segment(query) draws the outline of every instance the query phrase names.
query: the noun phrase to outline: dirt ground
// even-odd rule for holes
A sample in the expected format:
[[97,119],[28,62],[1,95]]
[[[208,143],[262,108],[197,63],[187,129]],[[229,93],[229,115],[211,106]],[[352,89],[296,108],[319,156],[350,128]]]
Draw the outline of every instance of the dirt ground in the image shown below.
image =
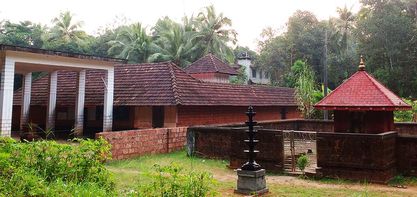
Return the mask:
[[[385,194],[384,196],[390,196],[390,194],[399,194],[395,196],[417,196],[417,186],[407,186],[406,188],[402,188],[386,185],[379,184],[375,184],[367,183],[369,184],[353,183],[345,183],[347,182],[339,183],[327,183],[314,180],[302,179],[298,177],[283,175],[267,175],[267,187],[278,187],[283,186],[292,187],[294,186],[299,187],[323,189],[330,189],[335,190],[339,189],[350,190],[367,190],[378,193],[380,192]],[[235,173],[230,173],[224,174],[213,172],[215,179],[221,182],[237,182],[237,177]],[[228,196],[239,196],[234,194],[233,195],[233,191],[228,191]],[[267,196],[276,196],[271,194]]]

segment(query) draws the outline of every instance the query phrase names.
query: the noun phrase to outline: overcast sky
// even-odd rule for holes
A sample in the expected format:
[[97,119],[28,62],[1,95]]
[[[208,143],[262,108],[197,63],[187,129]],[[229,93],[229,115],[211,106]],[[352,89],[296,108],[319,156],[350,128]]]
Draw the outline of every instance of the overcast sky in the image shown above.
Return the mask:
[[213,3],[218,12],[223,12],[224,16],[229,17],[233,23],[233,27],[238,33],[238,44],[244,46],[248,46],[252,49],[256,50],[256,40],[259,36],[263,28],[270,26],[274,28],[283,28],[289,17],[296,9],[312,11],[319,19],[326,19],[330,16],[337,16],[336,8],[345,6],[352,7],[353,12],[357,12],[360,6],[358,0],[1,0],[0,13],[0,20],[7,19],[16,22],[24,20],[50,25],[52,18],[58,16],[60,12],[68,10],[74,14],[76,20],[80,20],[84,22],[83,29],[92,34],[96,34],[99,28],[111,25],[118,21],[119,23],[125,21],[120,19],[127,19],[127,22],[140,22],[150,28],[160,17],[167,16],[178,21],[185,15],[189,16],[192,14],[196,15],[202,8]]

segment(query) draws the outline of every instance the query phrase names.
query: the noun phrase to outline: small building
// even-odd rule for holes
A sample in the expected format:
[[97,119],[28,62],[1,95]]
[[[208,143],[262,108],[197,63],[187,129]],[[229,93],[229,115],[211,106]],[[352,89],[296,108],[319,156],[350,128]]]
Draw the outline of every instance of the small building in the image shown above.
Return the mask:
[[334,133],[324,132],[317,132],[317,173],[327,177],[370,181],[375,182],[385,183],[395,176],[397,171],[397,158],[400,158],[397,151],[398,135],[394,127],[394,119],[393,111],[398,110],[409,110],[412,108],[386,87],[365,71],[365,65],[361,56],[361,61],[359,66],[359,70],[327,96],[314,106],[315,108],[325,110],[334,110]]
[[394,130],[394,124],[393,111],[398,110],[410,110],[411,106],[406,103],[373,77],[365,71],[365,66],[362,58],[361,60],[359,70],[322,100],[315,105],[315,108],[325,110],[334,110],[334,132],[351,133],[380,133]]
[[[114,70],[114,107],[113,130],[121,130],[166,127],[235,123],[240,123],[246,120],[244,113],[249,105],[253,105],[258,113],[257,120],[262,121],[297,118],[301,117],[294,98],[294,90],[290,88],[238,85],[219,83],[204,82],[191,76],[171,62],[161,63],[127,64],[115,65]],[[103,97],[105,86],[103,79],[106,73],[99,70],[86,70],[85,100],[85,119],[84,123],[85,135],[91,135],[102,130],[102,118],[101,114],[103,110]],[[58,71],[56,125],[56,130],[63,130],[68,131],[73,128],[77,77],[77,73],[68,71]],[[48,75],[32,82],[32,97],[29,120],[41,127],[45,126],[45,120],[47,97]],[[14,102],[13,121],[14,129],[18,129],[22,90],[15,91]]]
[[238,68],[243,67],[248,78],[248,84],[270,84],[271,82],[269,73],[256,66],[252,63],[252,59],[247,52],[238,55],[237,59],[237,63],[240,67]]
[[227,64],[222,61],[211,53],[209,53],[191,64],[187,67],[184,70],[193,77],[201,80],[206,82],[225,83],[230,83],[230,77],[238,74],[237,71]]

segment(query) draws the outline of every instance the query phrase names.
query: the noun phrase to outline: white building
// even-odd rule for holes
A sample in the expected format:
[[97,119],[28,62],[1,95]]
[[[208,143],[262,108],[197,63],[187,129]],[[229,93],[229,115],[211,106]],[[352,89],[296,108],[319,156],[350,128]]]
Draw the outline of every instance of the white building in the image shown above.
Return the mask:
[[270,77],[268,73],[266,71],[259,68],[252,64],[252,58],[247,54],[249,53],[242,53],[238,55],[237,60],[237,64],[241,66],[245,67],[245,71],[248,78],[248,84],[270,84]]

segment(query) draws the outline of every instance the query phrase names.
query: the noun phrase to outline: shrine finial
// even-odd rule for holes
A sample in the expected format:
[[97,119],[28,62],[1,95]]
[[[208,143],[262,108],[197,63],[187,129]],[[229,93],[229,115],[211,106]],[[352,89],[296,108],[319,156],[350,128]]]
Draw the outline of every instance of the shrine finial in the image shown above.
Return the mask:
[[365,69],[365,64],[363,59],[363,55],[361,55],[360,58],[359,71],[364,71]]

